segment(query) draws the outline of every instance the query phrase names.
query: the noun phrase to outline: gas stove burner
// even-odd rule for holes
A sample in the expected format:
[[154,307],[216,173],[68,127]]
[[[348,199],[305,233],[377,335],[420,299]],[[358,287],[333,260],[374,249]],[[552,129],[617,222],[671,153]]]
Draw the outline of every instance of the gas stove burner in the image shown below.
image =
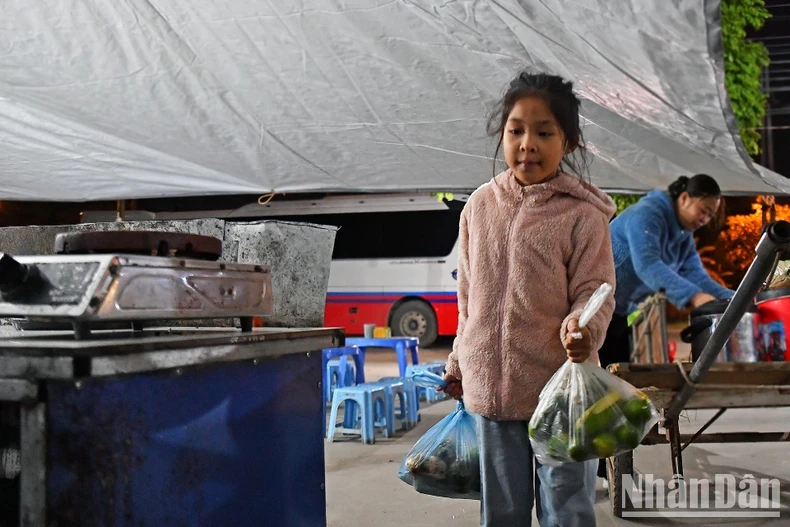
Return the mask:
[[218,260],[222,253],[222,241],[210,236],[173,232],[141,231],[93,231],[87,232],[63,233],[56,235],[55,252],[59,254],[128,254],[199,259],[213,261]]
[[37,268],[28,266],[20,263],[10,255],[4,253],[0,253],[0,294],[4,298],[12,300],[35,291],[45,285],[45,281],[41,276]]
[[225,320],[238,319],[243,332],[251,331],[254,318],[273,314],[272,283],[270,268],[260,265],[218,262],[189,258],[168,258],[127,254],[64,254],[48,256],[13,256],[0,253],[0,318],[17,319],[12,323],[20,329],[50,329],[67,324],[72,326],[78,338],[86,338],[92,329],[100,329],[108,324],[137,329],[166,321]]

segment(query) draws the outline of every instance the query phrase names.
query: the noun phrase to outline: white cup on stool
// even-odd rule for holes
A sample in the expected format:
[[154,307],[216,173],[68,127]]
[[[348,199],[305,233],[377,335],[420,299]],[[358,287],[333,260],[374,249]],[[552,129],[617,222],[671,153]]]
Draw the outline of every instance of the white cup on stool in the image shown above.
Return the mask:
[[376,327],[376,324],[364,324],[364,337],[370,339],[374,338],[374,331]]

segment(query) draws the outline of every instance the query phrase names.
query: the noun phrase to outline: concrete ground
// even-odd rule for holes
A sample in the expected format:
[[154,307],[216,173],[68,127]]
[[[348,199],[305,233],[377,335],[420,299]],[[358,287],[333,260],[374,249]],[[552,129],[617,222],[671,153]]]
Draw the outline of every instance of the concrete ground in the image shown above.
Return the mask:
[[[333,443],[325,443],[328,526],[333,527],[420,527],[471,527],[479,525],[479,503],[475,501],[446,499],[422,495],[398,479],[397,474],[402,459],[422,434],[455,408],[454,401],[446,401],[431,405],[422,404],[422,422],[410,432],[398,432],[394,438],[387,439],[377,436],[376,445],[364,445],[357,440],[342,438]],[[747,474],[759,478],[776,478],[780,480],[781,496],[781,518],[637,518],[628,520],[613,518],[607,494],[604,490],[597,490],[596,516],[599,527],[626,525],[719,525],[752,527],[790,525],[790,450],[787,443],[752,444],[703,444],[690,446],[683,452],[686,478],[713,478],[713,474],[732,474],[737,480]],[[707,431],[790,431],[790,408],[775,409],[729,410]],[[635,454],[635,467],[638,472],[669,480],[672,475],[668,445],[639,447]],[[385,376],[397,375],[397,364],[393,353],[384,350],[368,352],[366,368],[366,377],[372,381]],[[682,426],[683,433],[692,432],[704,424],[715,411],[688,411]],[[420,351],[421,362],[446,359],[450,342],[442,342],[439,347]],[[687,353],[687,348],[675,337],[679,345],[678,353]]]

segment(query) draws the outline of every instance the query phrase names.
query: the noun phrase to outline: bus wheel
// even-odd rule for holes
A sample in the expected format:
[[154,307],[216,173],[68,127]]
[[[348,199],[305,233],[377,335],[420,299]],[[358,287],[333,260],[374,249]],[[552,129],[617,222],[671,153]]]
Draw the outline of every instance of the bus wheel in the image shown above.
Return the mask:
[[438,336],[438,326],[435,313],[431,307],[425,302],[418,300],[409,300],[396,307],[391,316],[391,325],[393,336],[416,337],[420,339],[419,343],[421,347],[428,347],[434,343]]

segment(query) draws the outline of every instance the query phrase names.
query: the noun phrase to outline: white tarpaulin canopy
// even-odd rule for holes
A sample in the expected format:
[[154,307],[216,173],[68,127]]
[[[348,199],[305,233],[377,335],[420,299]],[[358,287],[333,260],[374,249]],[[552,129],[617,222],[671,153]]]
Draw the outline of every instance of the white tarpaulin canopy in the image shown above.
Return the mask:
[[607,189],[641,190],[664,186],[679,175],[702,172],[715,176],[725,190],[736,194],[790,191],[790,180],[751,164],[741,145],[724,89],[718,0],[266,0],[4,0],[0,5],[0,199],[88,200],[262,192],[460,190],[474,188],[491,177],[494,145],[485,135],[485,115],[511,77],[524,66],[548,70],[574,80],[584,100],[585,134],[595,158],[591,170],[593,182]]

